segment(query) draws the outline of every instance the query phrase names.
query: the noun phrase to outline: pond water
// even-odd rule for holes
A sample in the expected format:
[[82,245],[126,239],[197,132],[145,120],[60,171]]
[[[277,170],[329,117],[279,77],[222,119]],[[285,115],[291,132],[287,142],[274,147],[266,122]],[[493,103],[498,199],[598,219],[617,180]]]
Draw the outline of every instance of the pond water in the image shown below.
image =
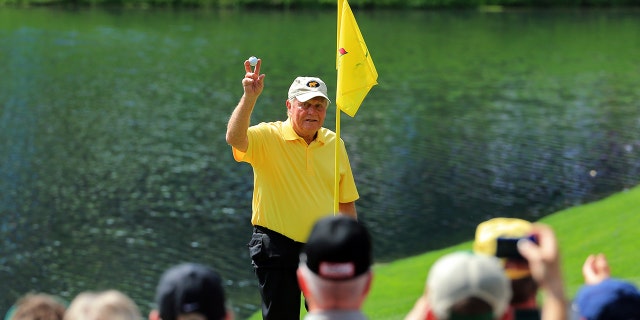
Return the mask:
[[[55,293],[69,300],[82,290],[121,289],[137,301],[146,314],[151,307],[158,274],[175,263],[194,260],[214,266],[223,276],[239,320],[256,311],[259,299],[246,247],[250,235],[251,167],[234,162],[224,139],[227,120],[242,92],[243,60],[252,55],[261,56],[267,85],[253,115],[253,123],[285,118],[286,89],[296,75],[318,75],[328,83],[330,92],[335,92],[335,11],[224,11],[0,9],[0,157],[0,281],[5,289],[0,295],[0,311],[6,310],[21,295],[31,290]],[[341,116],[341,136],[346,142],[361,198],[357,203],[360,217],[373,231],[376,261],[388,261],[472,239],[476,223],[495,216],[514,216],[535,220],[560,209],[598,199],[640,183],[640,12],[636,10],[519,10],[493,13],[474,11],[355,11],[356,16],[379,73],[379,85],[373,88],[355,117]],[[330,111],[325,126],[335,129],[335,111]]]

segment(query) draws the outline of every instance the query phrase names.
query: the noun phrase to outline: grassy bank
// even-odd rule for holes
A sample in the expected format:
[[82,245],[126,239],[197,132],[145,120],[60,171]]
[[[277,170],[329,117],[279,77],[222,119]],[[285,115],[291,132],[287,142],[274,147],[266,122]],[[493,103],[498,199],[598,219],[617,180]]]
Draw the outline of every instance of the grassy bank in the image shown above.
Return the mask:
[[[263,8],[286,9],[311,8],[335,8],[336,0],[198,0],[0,0],[0,6],[6,5],[17,6],[65,5],[73,6],[111,6],[134,7],[190,7],[213,8]],[[349,0],[350,5],[355,8],[370,8],[426,9],[439,8],[468,8],[490,6],[494,8],[502,6],[515,7],[586,7],[637,6],[637,0],[415,0],[411,1],[399,0]]]
[[[550,225],[555,229],[561,247],[563,271],[568,295],[573,297],[583,281],[581,267],[588,254],[601,252],[607,255],[614,275],[640,284],[640,268],[636,262],[637,244],[637,236],[640,225],[640,186],[631,190],[622,192],[600,201],[564,210],[543,218],[539,221]],[[437,258],[448,252],[456,250],[469,250],[473,242],[469,241],[456,246],[397,261],[386,265],[376,266],[374,285],[365,305],[365,310],[374,320],[391,319],[401,319],[412,306],[416,298],[424,291],[424,283],[428,269]]]
[[[640,269],[636,260],[637,246],[637,236],[640,225],[640,186],[619,193],[600,201],[564,210],[548,216],[539,221],[551,225],[555,230],[562,250],[562,264],[568,296],[573,297],[582,283],[581,267],[588,254],[601,252],[606,254],[612,268],[613,275],[640,284]],[[376,265],[373,287],[364,307],[365,313],[373,320],[381,320],[402,319],[423,291],[428,269],[436,259],[446,253],[458,250],[471,250],[471,240],[455,246],[392,262],[392,263]],[[259,314],[254,314],[250,319],[260,319]]]

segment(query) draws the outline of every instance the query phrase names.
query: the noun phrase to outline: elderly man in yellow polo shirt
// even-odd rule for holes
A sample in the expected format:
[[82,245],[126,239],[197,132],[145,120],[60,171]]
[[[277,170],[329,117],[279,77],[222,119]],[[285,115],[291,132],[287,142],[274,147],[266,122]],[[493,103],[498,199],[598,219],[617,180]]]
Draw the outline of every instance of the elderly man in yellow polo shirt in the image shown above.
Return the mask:
[[339,212],[357,218],[355,202],[359,197],[343,140],[337,141],[335,133],[323,127],[329,103],[326,84],[318,77],[297,77],[290,86],[286,107],[288,118],[284,121],[264,122],[250,127],[250,117],[258,99],[264,88],[265,75],[260,73],[262,60],[258,59],[254,70],[248,59],[244,63],[246,73],[242,81],[244,92],[228,123],[226,140],[232,147],[234,159],[239,162],[248,162],[254,169],[254,185],[251,222],[254,228],[248,247],[260,288],[263,319],[299,320],[301,295],[296,276],[300,252],[315,222],[321,218],[332,213],[334,209],[335,143],[339,143]]

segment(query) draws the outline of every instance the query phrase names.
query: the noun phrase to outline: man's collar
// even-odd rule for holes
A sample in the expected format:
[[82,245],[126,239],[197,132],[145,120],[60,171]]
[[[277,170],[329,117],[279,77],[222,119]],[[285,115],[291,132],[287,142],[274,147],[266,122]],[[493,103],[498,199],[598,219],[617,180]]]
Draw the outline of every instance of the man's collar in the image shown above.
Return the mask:
[[292,124],[290,118],[287,118],[287,120],[283,122],[283,135],[285,140],[295,140],[300,139],[299,135],[296,133],[292,126]]
[[[303,139],[303,138],[298,135],[293,128],[290,118],[286,118],[288,119],[283,122],[283,135],[284,139],[288,141],[292,140]],[[324,144],[326,140],[326,130],[323,129],[325,128],[320,128],[317,133],[316,135],[316,139],[314,141]]]

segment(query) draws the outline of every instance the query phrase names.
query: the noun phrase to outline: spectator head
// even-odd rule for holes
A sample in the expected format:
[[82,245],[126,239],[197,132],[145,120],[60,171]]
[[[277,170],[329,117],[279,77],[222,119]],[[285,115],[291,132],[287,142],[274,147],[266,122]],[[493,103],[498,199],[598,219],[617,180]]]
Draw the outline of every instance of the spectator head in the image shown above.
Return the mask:
[[64,320],[83,320],[88,318],[91,311],[91,307],[93,302],[98,295],[98,292],[92,292],[86,291],[79,294],[72,300],[64,315]]
[[141,314],[138,307],[134,301],[122,292],[115,290],[108,290],[100,293],[92,302],[92,308],[94,311],[92,320],[137,320],[141,319]]
[[66,309],[66,304],[56,297],[45,293],[29,293],[20,298],[13,307],[9,310],[8,319],[15,320],[62,320]]
[[314,226],[301,254],[298,272],[298,279],[309,305],[311,312],[315,306],[327,309],[359,309],[369,289],[372,278],[371,267],[373,260],[371,238],[366,227],[353,218],[345,215],[336,215],[320,219]]
[[122,292],[115,290],[109,290],[101,292],[83,292],[76,296],[71,303],[64,316],[64,320],[141,320],[141,315],[140,310],[134,301]]
[[486,255],[480,255],[469,252],[455,252],[446,255],[437,260],[430,270],[427,279],[426,292],[428,304],[432,317],[439,320],[456,319],[501,319],[507,312],[511,294],[509,282],[498,260],[494,257]]
[[585,285],[580,288],[574,300],[573,309],[574,319],[598,320],[619,320],[640,319],[640,293],[636,287],[630,283],[622,280],[609,278],[597,284]]
[[517,246],[517,241],[522,238],[530,236],[532,225],[529,221],[515,218],[503,218],[501,217],[488,220],[479,224],[476,229],[475,240],[473,244],[473,250],[477,253],[485,254],[495,256],[500,258],[505,272],[507,276],[511,281],[512,291],[512,305],[518,305],[535,298],[538,290],[538,285],[532,277],[527,262],[519,253]]
[[221,277],[212,269],[204,265],[193,263],[183,263],[175,266],[165,271],[160,280],[156,290],[156,299],[157,309],[151,312],[149,318],[153,320],[184,320],[188,319],[213,320],[232,319],[232,312],[226,308],[224,291]]

